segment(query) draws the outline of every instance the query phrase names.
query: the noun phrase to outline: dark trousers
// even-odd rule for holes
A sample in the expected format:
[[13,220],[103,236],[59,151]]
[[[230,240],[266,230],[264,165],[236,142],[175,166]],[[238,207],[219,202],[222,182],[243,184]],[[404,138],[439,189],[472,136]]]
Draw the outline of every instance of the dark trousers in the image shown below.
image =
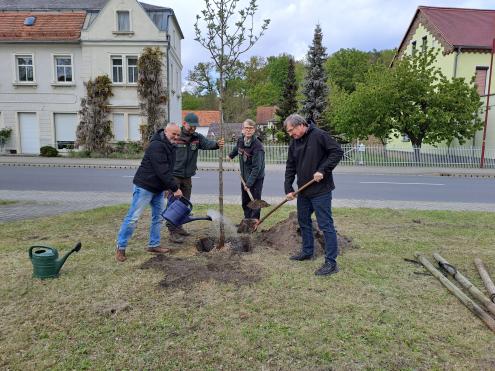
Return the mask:
[[187,178],[177,177],[173,176],[183,194],[183,197],[190,201],[192,190],[192,182],[191,177]]
[[325,261],[328,263],[335,263],[338,251],[337,241],[337,237],[332,216],[331,202],[332,200],[332,191],[321,195],[310,198],[305,197],[299,194],[297,198],[297,207],[298,221],[301,231],[303,247],[302,248],[303,255],[313,255],[314,249],[314,240],[311,216],[314,212],[316,215],[317,223],[324,236],[325,244]]
[[[252,209],[247,206],[251,200],[247,192],[246,192],[241,183],[242,206],[244,213],[244,217],[247,218],[260,219],[260,215],[261,211],[260,209]],[[250,190],[254,199],[257,200],[261,199],[264,178],[258,178],[255,182],[251,188],[250,186]]]

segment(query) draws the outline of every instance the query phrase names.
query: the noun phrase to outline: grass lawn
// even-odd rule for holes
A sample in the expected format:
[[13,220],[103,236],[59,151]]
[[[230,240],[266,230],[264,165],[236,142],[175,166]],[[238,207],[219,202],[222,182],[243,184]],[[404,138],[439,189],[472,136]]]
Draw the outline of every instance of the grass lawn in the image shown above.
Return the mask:
[[[438,252],[484,291],[473,263],[474,257],[481,257],[495,279],[495,215],[491,213],[407,211],[383,209],[335,209],[335,222],[340,233],[352,238],[358,248],[346,250],[339,260],[341,272],[334,276],[319,278],[312,273],[323,261],[292,262],[287,259],[288,251],[256,246],[252,253],[231,256],[229,251],[196,254],[192,236],[187,245],[176,247],[166,262],[211,267],[216,260],[228,267],[239,265],[247,272],[256,273],[259,279],[243,282],[223,282],[219,280],[190,280],[184,275],[182,286],[163,285],[167,272],[159,269],[142,269],[153,258],[142,249],[146,243],[149,214],[143,216],[128,250],[128,261],[118,265],[113,258],[115,234],[127,209],[126,205],[35,220],[0,224],[0,356],[0,369],[354,369],[495,369],[495,335],[432,276],[414,274],[425,271],[421,267],[405,262],[402,258],[413,258],[415,251],[421,251],[433,261],[430,253]],[[64,254],[79,240],[83,243],[81,251],[69,257],[58,279],[41,281],[31,278],[32,268],[26,252],[30,245],[39,244],[57,247]],[[197,221],[185,227],[199,237],[213,233],[215,224]],[[285,207],[268,219],[265,228],[286,217],[291,209]],[[236,222],[241,216],[239,207],[226,206],[227,215]],[[195,206],[195,215],[205,214],[207,205]]]
[[17,201],[7,200],[0,199],[0,206],[9,205],[17,203]]

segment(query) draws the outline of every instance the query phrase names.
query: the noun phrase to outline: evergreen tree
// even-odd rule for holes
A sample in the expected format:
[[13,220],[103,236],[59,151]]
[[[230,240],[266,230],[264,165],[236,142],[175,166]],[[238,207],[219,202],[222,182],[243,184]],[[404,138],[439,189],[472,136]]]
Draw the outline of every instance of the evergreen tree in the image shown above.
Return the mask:
[[310,47],[307,56],[306,76],[304,82],[302,108],[301,113],[306,117],[313,120],[320,127],[324,127],[326,123],[324,117],[324,112],[327,106],[328,87],[326,81],[326,73],[324,68],[324,64],[326,59],[326,48],[322,46],[322,31],[320,25],[317,25],[314,33],[313,43]]
[[138,67],[139,75],[137,91],[140,102],[141,114],[147,117],[147,125],[141,131],[143,142],[147,144],[153,133],[159,129],[164,127],[166,123],[166,104],[168,99],[163,82],[163,74],[162,70],[164,53],[157,47],[146,47],[143,52],[138,61]]
[[279,133],[281,132],[285,135],[277,135],[278,139],[282,139],[284,142],[288,142],[289,138],[288,134],[283,130],[283,123],[286,118],[291,114],[296,113],[298,108],[296,96],[297,96],[297,84],[295,72],[295,63],[293,58],[289,58],[288,68],[287,73],[285,84],[283,89],[282,98],[276,113],[279,119],[277,125],[277,129]]
[[97,76],[94,80],[90,80],[85,84],[86,90],[86,96],[81,99],[80,121],[76,131],[76,147],[81,145],[85,147],[85,150],[92,152],[107,153],[109,149],[109,142],[113,136],[111,128],[111,120],[108,119],[109,110],[109,98],[113,95],[111,85],[111,80],[106,76]]

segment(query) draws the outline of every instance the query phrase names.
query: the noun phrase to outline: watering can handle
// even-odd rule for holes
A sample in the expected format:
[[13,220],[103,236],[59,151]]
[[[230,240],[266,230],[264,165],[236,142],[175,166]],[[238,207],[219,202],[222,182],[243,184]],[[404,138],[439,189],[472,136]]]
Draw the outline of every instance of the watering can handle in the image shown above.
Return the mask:
[[35,248],[39,248],[48,249],[52,251],[54,251],[55,250],[51,247],[40,245],[33,245],[35,246],[31,246],[28,251],[29,255],[29,258],[32,259],[32,250]]
[[180,201],[186,204],[192,211],[193,206],[191,202],[186,198],[181,196],[181,197],[178,198],[172,195],[174,194],[170,193],[169,192],[168,199],[170,203],[177,201],[176,200],[182,199]]

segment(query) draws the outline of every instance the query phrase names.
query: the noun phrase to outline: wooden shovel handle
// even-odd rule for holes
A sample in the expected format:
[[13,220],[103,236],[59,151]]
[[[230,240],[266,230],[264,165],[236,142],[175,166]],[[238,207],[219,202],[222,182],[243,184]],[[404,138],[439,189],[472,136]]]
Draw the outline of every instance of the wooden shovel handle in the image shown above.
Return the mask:
[[[269,212],[262,218],[261,218],[256,227],[257,227],[272,214],[288,201],[288,200],[286,197],[282,202],[277,205]],[[315,179],[312,179],[312,180],[308,182],[301,187],[296,191],[294,192],[294,196],[296,195],[311,185],[315,182]]]
[[247,191],[249,198],[252,200],[250,201],[254,201],[254,197],[253,197],[251,192],[247,186],[241,174],[240,177],[242,183],[245,188],[247,188],[247,189],[246,193]]

